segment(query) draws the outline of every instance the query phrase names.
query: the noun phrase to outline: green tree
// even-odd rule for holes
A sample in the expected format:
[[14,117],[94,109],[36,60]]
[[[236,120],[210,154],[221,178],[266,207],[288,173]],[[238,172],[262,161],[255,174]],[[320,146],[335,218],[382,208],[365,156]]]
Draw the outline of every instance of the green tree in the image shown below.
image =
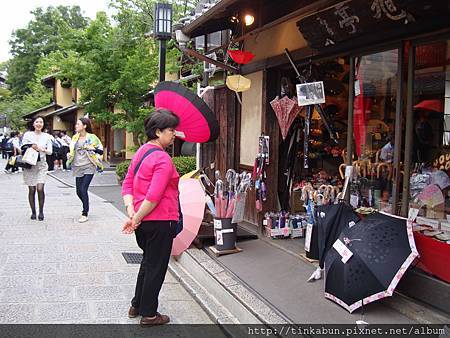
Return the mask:
[[51,7],[45,9],[38,8],[31,12],[33,14],[33,18],[25,28],[18,29],[13,32],[10,42],[11,52],[13,57],[8,63],[8,82],[10,85],[12,93],[19,96],[30,93],[29,83],[33,80],[37,65],[42,57],[48,55],[54,51],[60,50],[62,46],[72,36],[68,33],[87,27],[88,19],[83,16],[79,6],[63,6]]

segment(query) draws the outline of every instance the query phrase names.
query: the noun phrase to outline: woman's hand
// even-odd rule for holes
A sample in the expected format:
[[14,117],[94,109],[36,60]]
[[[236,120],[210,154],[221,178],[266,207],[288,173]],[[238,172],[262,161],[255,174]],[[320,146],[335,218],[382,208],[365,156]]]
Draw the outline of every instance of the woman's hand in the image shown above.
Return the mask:
[[125,234],[132,234],[134,232],[135,228],[132,220],[130,219],[129,219],[123,224],[122,229],[122,233]]
[[40,151],[38,150],[39,148],[37,144],[32,144],[31,147],[33,149],[36,151]]
[[142,220],[138,215],[136,212],[131,219],[134,224],[136,228],[140,225]]
[[130,219],[132,219],[134,217],[135,213],[134,206],[131,204],[129,204],[126,208],[127,214]]

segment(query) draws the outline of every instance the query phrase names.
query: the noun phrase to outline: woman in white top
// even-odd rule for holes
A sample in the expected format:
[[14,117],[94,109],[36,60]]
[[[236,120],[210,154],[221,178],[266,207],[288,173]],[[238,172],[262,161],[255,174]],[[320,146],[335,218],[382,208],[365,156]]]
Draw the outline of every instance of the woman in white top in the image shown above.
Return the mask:
[[39,116],[33,119],[31,131],[26,132],[23,137],[22,148],[26,148],[30,147],[39,152],[38,162],[29,169],[25,169],[23,174],[24,182],[29,187],[29,192],[28,197],[31,210],[31,219],[36,220],[36,215],[35,196],[37,190],[39,206],[39,212],[38,219],[43,222],[44,216],[43,211],[45,198],[44,187],[48,166],[46,159],[46,155],[52,155],[52,144],[50,135],[46,133],[42,132],[44,125],[44,119]]

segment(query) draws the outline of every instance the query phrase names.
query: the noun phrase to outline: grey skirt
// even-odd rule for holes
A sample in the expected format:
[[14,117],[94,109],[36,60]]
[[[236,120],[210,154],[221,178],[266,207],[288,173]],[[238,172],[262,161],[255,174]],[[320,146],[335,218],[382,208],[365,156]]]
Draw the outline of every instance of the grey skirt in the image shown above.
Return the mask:
[[48,165],[46,161],[45,160],[43,161],[38,161],[36,165],[33,166],[29,169],[24,169],[23,174],[23,176],[24,184],[28,186],[35,186],[38,184],[45,184],[48,169]]

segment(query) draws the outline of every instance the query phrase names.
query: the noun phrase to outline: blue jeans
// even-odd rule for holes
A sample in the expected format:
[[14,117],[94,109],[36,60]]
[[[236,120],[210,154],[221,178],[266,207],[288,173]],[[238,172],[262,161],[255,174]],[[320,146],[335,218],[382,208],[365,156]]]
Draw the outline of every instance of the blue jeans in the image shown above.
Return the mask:
[[76,191],[78,196],[82,202],[83,206],[83,208],[82,215],[87,216],[89,211],[89,202],[88,189],[94,175],[92,174],[87,174],[81,177],[76,177]]

